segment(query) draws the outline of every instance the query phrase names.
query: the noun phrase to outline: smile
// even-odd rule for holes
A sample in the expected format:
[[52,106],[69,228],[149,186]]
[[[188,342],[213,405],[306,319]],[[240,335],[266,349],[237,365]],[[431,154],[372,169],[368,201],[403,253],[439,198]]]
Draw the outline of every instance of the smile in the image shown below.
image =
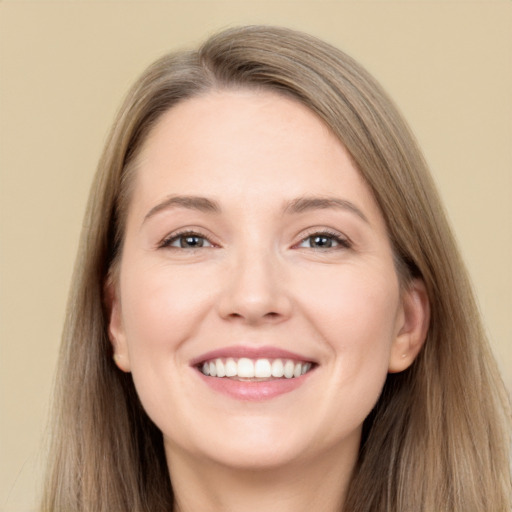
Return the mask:
[[279,358],[269,359],[265,358],[251,359],[246,357],[238,358],[233,358],[218,358],[203,362],[197,366],[203,375],[211,377],[237,379],[243,380],[248,379],[254,380],[259,379],[290,379],[297,378],[305,374],[311,370],[313,366],[311,362]]

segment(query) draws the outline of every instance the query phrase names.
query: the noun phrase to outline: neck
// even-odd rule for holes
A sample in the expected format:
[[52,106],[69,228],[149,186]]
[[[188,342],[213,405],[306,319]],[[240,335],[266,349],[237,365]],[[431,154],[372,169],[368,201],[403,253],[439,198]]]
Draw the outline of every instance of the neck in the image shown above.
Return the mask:
[[172,454],[168,452],[168,461],[175,498],[174,512],[238,512],[242,510],[246,512],[309,512],[313,510],[322,510],[322,512],[341,512],[349,483],[357,458],[357,450],[342,454],[332,450],[313,460],[294,461],[284,467],[257,469],[227,467],[214,461],[202,460],[198,463],[186,454],[173,450]]

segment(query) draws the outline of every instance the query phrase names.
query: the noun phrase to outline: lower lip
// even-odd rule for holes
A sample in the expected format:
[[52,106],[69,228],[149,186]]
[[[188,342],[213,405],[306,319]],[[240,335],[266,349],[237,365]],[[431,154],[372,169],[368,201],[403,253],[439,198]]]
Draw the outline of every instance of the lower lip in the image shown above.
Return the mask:
[[293,391],[297,389],[310,377],[311,371],[299,377],[289,379],[283,378],[266,381],[241,381],[228,378],[208,377],[197,370],[199,377],[212,389],[235,399],[245,401],[260,401],[269,400],[276,397]]

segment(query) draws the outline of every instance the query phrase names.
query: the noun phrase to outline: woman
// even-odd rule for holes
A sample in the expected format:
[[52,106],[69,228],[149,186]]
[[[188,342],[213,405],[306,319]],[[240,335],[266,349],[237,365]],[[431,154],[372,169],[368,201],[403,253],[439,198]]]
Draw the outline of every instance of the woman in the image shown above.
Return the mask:
[[345,54],[310,36],[280,28],[250,27],[226,31],[208,40],[198,51],[171,54],[152,65],[131,90],[115,121],[91,192],[62,347],[51,460],[43,511],[181,511],[198,510],[453,511],[510,510],[509,412],[506,394],[489,350],[466,275],[426,166],[407,126],[375,80]]

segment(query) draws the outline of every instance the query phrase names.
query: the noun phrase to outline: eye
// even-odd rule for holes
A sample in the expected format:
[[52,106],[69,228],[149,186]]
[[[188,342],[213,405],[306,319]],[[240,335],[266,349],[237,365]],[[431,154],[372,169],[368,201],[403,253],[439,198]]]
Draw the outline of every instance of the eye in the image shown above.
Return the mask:
[[300,248],[308,248],[318,250],[325,250],[341,248],[350,248],[351,244],[349,241],[338,234],[327,232],[322,232],[318,233],[313,233],[302,240],[297,246]]
[[200,234],[192,232],[185,232],[183,233],[174,234],[167,238],[161,243],[160,247],[165,248],[165,247],[183,249],[195,249],[209,247],[213,247],[213,244],[205,237]]

